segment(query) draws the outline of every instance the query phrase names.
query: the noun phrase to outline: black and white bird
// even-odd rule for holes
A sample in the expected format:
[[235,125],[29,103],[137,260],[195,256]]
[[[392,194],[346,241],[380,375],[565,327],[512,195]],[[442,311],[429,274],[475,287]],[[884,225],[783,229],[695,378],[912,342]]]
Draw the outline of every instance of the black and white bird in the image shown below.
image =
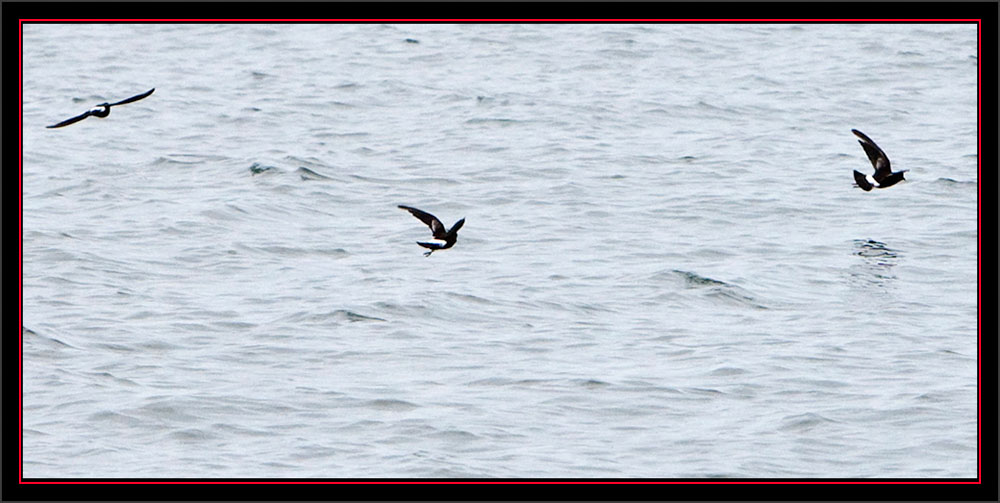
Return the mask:
[[147,97],[155,91],[155,87],[146,92],[114,103],[104,103],[96,105],[96,107],[80,115],[63,121],[53,125],[45,126],[48,128],[59,128],[73,124],[91,116],[95,116],[101,118],[107,117],[110,113],[111,107],[125,104],[137,101]]
[[892,172],[890,168],[890,161],[884,152],[868,136],[856,129],[852,129],[852,132],[859,138],[859,142],[863,148],[875,170],[874,175],[865,175],[854,169],[854,177],[858,187],[866,191],[870,191],[873,187],[880,188],[886,188],[904,180],[903,174],[908,170],[904,170],[896,172]]
[[444,226],[439,219],[432,215],[421,210],[403,205],[397,207],[408,211],[414,216],[429,226],[435,239],[443,240],[444,243],[417,242],[418,245],[430,249],[423,255],[428,256],[436,250],[441,250],[450,248],[457,242],[457,231],[464,225],[465,217],[455,223],[451,228],[446,230]]

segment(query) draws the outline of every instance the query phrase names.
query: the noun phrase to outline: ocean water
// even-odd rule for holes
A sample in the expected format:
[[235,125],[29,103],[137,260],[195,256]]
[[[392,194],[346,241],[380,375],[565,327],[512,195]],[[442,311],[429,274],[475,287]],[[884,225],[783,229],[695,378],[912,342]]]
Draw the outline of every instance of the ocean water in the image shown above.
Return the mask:
[[[975,24],[267,25],[26,24],[23,33],[23,473],[24,477],[976,477],[977,473],[977,36]],[[852,127],[873,137],[908,181],[867,193],[853,186],[852,170],[872,172]],[[416,242],[430,239],[429,229],[396,205],[414,205],[450,224],[466,217],[456,246],[425,258]],[[151,89],[153,96],[62,129],[44,128],[104,101],[116,101]]]

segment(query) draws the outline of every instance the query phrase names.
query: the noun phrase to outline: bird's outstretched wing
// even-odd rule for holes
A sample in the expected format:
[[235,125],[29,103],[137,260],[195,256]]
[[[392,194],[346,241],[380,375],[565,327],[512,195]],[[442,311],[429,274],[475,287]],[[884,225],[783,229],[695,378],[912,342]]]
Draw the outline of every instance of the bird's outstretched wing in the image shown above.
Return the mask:
[[867,179],[865,175],[861,173],[854,169],[854,178],[858,186],[864,190],[864,191],[868,191],[872,190],[873,186]]
[[92,115],[94,111],[88,111],[73,118],[67,119],[57,124],[46,126],[48,128],[58,128],[66,126],[80,121]]
[[126,99],[118,102],[109,104],[108,106],[115,106],[129,103],[137,101],[147,97],[155,91],[155,87],[146,92]]
[[879,182],[891,173],[890,162],[885,153],[865,134],[853,128],[852,133],[859,137],[859,141],[875,170],[874,178]]
[[465,218],[462,218],[462,219],[458,221],[453,225],[451,229],[448,230],[448,234],[453,234],[457,232],[464,224],[465,222]]
[[414,216],[429,226],[434,237],[438,239],[445,239],[447,235],[447,232],[442,223],[434,216],[421,210],[415,208],[402,205],[398,205],[399,208],[407,210]]

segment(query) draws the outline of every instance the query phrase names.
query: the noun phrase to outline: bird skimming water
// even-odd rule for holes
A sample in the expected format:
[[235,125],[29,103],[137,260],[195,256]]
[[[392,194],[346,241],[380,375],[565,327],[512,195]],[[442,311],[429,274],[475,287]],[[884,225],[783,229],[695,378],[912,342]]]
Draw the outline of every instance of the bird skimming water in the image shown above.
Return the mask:
[[45,126],[48,128],[58,128],[73,124],[91,116],[95,116],[101,118],[107,117],[110,113],[111,107],[129,103],[140,100],[149,96],[155,91],[155,87],[146,92],[126,99],[115,103],[103,103],[98,105],[94,108],[82,114],[53,125]]
[[870,160],[875,170],[874,175],[867,176],[854,169],[854,177],[856,182],[859,187],[866,191],[870,191],[873,187],[882,188],[886,188],[904,180],[903,174],[909,170],[904,170],[896,172],[891,172],[889,159],[883,151],[868,136],[856,129],[851,130],[859,138],[859,142]]
[[457,240],[457,231],[464,225],[465,217],[455,223],[451,228],[446,230],[440,220],[434,216],[430,214],[415,208],[402,205],[397,206],[407,211],[430,227],[434,238],[445,241],[444,244],[423,242],[417,242],[418,245],[430,249],[423,255],[428,256],[436,250],[441,250],[451,248]]

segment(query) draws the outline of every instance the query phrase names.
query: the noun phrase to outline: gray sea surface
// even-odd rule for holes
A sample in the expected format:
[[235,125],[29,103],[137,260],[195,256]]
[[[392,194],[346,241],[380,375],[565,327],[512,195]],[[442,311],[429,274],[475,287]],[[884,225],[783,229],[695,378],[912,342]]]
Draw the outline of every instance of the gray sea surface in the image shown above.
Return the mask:
[[[975,24],[468,24],[27,24],[23,36],[23,476],[38,477],[977,477],[977,33]],[[894,169],[910,169],[900,185],[867,193],[853,186],[852,170],[873,171],[851,128],[863,130],[887,152]],[[435,213],[447,226],[466,217],[456,246],[425,258],[416,242],[430,239],[430,231],[397,204]],[[120,100],[152,88],[154,95],[62,129],[44,128],[103,102]]]

